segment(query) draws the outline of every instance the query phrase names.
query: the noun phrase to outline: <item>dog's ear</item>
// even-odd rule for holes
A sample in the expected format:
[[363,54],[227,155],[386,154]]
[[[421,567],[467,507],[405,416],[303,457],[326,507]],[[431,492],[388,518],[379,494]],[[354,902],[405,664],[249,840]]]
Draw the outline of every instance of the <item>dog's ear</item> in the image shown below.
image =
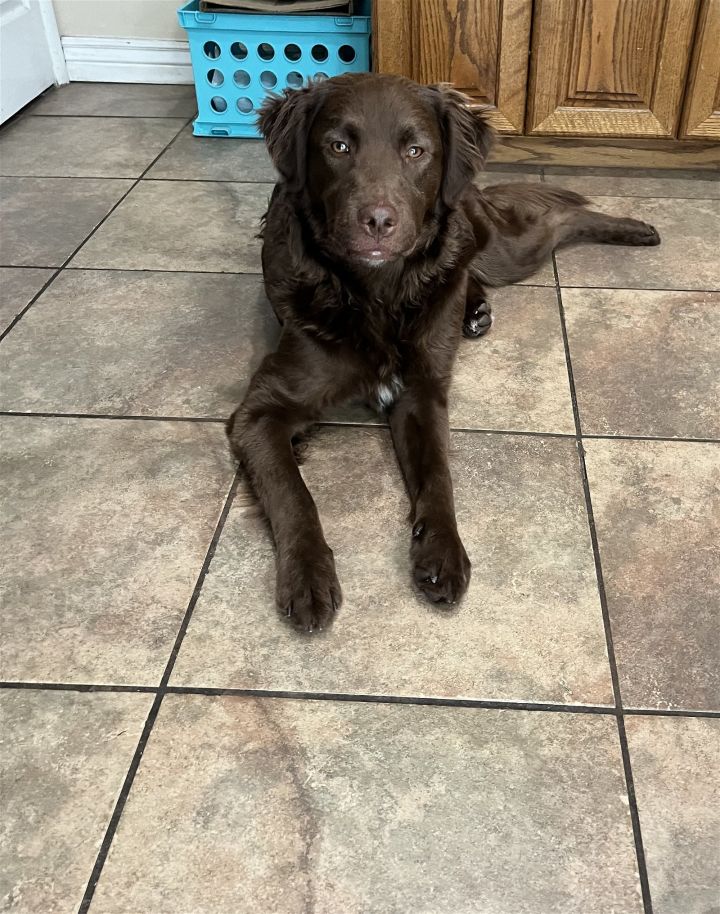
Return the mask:
[[307,143],[313,120],[319,108],[322,94],[321,85],[316,83],[299,89],[288,89],[277,95],[270,95],[261,107],[258,119],[258,126],[265,139],[272,161],[290,190],[298,192],[305,184]]
[[445,162],[441,195],[443,202],[449,207],[453,206],[462,192],[482,168],[493,143],[494,133],[481,110],[469,108],[469,99],[450,85],[439,84],[430,87],[437,109],[443,140]]

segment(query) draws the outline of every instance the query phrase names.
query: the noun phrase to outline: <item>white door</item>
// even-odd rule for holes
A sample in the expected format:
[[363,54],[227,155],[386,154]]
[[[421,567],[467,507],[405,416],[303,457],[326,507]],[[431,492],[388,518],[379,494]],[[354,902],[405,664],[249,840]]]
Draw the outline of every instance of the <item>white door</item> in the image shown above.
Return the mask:
[[5,121],[55,82],[66,82],[67,78],[57,26],[50,0],[0,0],[0,123]]

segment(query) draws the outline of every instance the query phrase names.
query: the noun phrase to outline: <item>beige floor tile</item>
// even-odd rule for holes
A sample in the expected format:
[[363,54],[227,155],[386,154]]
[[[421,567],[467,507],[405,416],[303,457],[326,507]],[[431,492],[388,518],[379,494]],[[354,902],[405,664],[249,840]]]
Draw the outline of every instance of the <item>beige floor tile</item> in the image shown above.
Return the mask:
[[556,290],[516,286],[492,291],[488,295],[493,308],[494,324],[489,334],[481,339],[463,341],[458,354],[450,397],[450,418],[452,427],[522,430],[574,433],[575,429],[557,299]]
[[104,118],[63,116],[59,117],[24,117],[4,130],[0,136],[0,166],[3,175],[53,177],[94,177],[137,178],[182,128],[183,119],[163,118],[132,118],[110,117]]
[[[720,178],[709,172],[690,173],[669,171],[635,170],[600,168],[565,169],[555,172],[552,167],[545,169],[545,181],[588,196],[616,196],[674,198],[693,198],[708,199],[720,197]],[[630,216],[633,204],[628,202]]]
[[717,239],[720,234],[720,200],[632,199],[621,197],[597,197],[593,199],[593,207],[611,215],[636,218],[655,225],[662,239],[661,245],[653,247],[634,247],[607,245],[583,245],[559,251],[557,255],[559,278],[562,286],[591,286],[640,289],[645,288],[720,290],[720,260],[718,256]]
[[53,271],[49,269],[9,268],[0,268],[0,332],[4,331],[18,313],[22,311],[38,291],[50,277]]
[[654,914],[709,914],[716,910],[720,892],[720,725],[719,719],[643,717],[626,718],[626,727],[653,905]]
[[233,473],[221,427],[203,424],[12,417],[1,421],[0,491],[4,518],[0,563],[3,569],[3,678],[13,680],[73,682],[158,684],[210,543]]
[[574,377],[583,431],[589,434],[615,434],[666,437],[720,437],[720,293],[623,290],[589,290],[571,289],[562,292],[566,316]]
[[58,267],[98,224],[131,186],[132,181],[115,179],[43,178],[0,178],[0,258],[3,266]]
[[66,270],[33,306],[0,349],[0,369],[5,379],[0,390],[0,409],[31,411],[226,418],[242,397],[248,378],[277,337],[280,327],[265,298],[260,277],[212,274]]
[[6,690],[0,693],[0,754],[2,758],[3,815],[0,824],[0,902],[5,911],[20,914],[76,914],[118,796],[152,702],[152,695],[21,690]]
[[160,158],[147,175],[151,178],[258,182],[273,183],[276,179],[276,174],[263,140],[255,139],[245,139],[217,137],[203,137],[193,135],[192,126],[188,126],[177,140]]
[[639,914],[642,910],[616,729],[613,719],[594,715],[544,714],[409,706],[169,696],[164,703],[93,902],[94,914],[152,911],[156,914],[296,914],[300,911],[352,914],[508,914],[579,914]]
[[72,267],[103,267],[129,269],[225,272],[260,272],[260,242],[257,237],[261,218],[267,208],[271,185],[201,182],[142,181],[72,261]]
[[695,443],[585,440],[586,458],[623,702],[628,707],[660,707],[720,710],[720,551],[720,445]]
[[49,91],[30,109],[30,114],[93,116],[160,117],[171,117],[190,118],[197,110],[194,85],[165,85],[73,82]]

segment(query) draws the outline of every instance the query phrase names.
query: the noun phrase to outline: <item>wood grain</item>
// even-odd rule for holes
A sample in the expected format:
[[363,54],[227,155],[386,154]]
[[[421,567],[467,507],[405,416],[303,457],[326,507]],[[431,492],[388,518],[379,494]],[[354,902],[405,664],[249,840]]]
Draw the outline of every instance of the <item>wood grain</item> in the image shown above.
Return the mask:
[[533,52],[530,82],[528,132],[534,134],[672,137],[677,134],[684,83],[688,67],[699,0],[536,0],[533,24]]
[[644,103],[651,96],[654,76],[668,0],[632,0],[631,4],[624,0],[603,0],[599,3],[588,0],[579,0],[575,18],[567,94],[569,103],[584,107],[589,101],[603,101],[622,104]]
[[531,0],[391,0],[375,0],[375,66],[380,73],[400,73],[423,83],[450,82],[470,96],[475,104],[487,108],[493,125],[502,132],[522,133],[524,125],[531,15]]
[[373,0],[373,55],[375,71],[389,74],[411,76],[412,72],[411,21],[411,7],[410,0]]
[[682,137],[706,137],[720,140],[720,0],[703,0],[698,22],[694,45],[694,53],[686,93],[681,132]]

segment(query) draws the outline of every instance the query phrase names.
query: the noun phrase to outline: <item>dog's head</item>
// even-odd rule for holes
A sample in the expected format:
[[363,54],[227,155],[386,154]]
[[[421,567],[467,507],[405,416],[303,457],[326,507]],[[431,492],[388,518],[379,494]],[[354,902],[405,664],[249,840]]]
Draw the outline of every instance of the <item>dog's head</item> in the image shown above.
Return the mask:
[[380,265],[411,253],[423,238],[425,227],[444,209],[452,209],[484,163],[493,133],[480,113],[470,111],[462,94],[445,85],[424,87],[400,77],[354,73],[269,98],[261,110],[259,124],[274,163],[289,191],[303,195],[321,229],[323,246],[338,259],[369,265]]

